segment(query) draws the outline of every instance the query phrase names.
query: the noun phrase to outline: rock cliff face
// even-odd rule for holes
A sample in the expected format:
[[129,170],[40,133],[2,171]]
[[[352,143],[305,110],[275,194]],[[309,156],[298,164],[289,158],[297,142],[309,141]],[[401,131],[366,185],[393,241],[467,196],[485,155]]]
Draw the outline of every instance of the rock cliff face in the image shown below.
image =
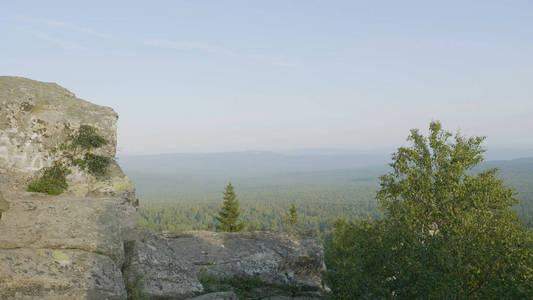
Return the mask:
[[[68,141],[82,125],[89,125],[108,141],[106,146],[91,151],[95,154],[112,158],[116,153],[116,124],[118,116],[111,108],[95,105],[77,98],[69,91],[55,84],[14,77],[0,77],[0,299],[125,299],[136,294],[148,299],[184,299],[197,296],[201,299],[237,299],[237,295],[253,299],[289,299],[295,295],[303,299],[320,297],[322,288],[318,277],[324,266],[322,248],[316,239],[269,233],[228,233],[192,232],[163,236],[134,230],[138,204],[134,187],[115,161],[111,162],[106,176],[94,176],[74,166],[67,178],[69,187],[63,194],[56,196],[26,192],[27,184],[37,176],[42,168],[51,166],[60,158],[57,149]],[[254,283],[242,287],[238,283]]]
[[233,289],[251,299],[269,299],[274,296],[301,297],[312,299],[320,296],[321,286],[320,273],[324,268],[322,246],[316,238],[294,233],[247,232],[233,233],[197,231],[162,236],[146,233],[137,235],[137,239],[127,242],[126,247],[127,258],[123,273],[129,282],[134,281],[135,277],[140,275],[140,283],[144,288],[145,295],[151,299],[184,299],[190,296],[207,291]]
[[84,299],[124,299],[126,295],[121,269],[124,260],[123,233],[134,228],[137,202],[134,188],[116,162],[112,162],[107,177],[97,178],[75,167],[68,177],[69,190],[60,197],[26,192],[27,183],[37,176],[41,168],[51,166],[58,158],[57,147],[65,143],[81,125],[92,125],[99,134],[108,140],[108,144],[93,152],[108,157],[114,157],[116,152],[116,123],[119,116],[110,108],[95,105],[77,98],[71,92],[54,84],[13,77],[0,77],[0,190],[4,197],[3,213],[0,222],[0,299],[56,299],[61,298]]
[[[89,125],[95,128],[99,134],[107,140],[107,144],[90,152],[107,157],[116,157],[116,125],[118,118],[117,114],[112,108],[95,105],[83,100],[76,98],[74,94],[54,83],[45,83],[17,77],[0,77],[0,174],[9,174],[12,183],[17,188],[26,184],[28,179],[44,167],[50,167],[59,157],[58,147],[67,143],[77,129],[82,125]],[[96,195],[123,196],[134,198],[134,188],[115,161],[111,166],[110,175],[104,180],[99,180],[90,175],[75,168],[69,178],[69,192],[78,196]]]

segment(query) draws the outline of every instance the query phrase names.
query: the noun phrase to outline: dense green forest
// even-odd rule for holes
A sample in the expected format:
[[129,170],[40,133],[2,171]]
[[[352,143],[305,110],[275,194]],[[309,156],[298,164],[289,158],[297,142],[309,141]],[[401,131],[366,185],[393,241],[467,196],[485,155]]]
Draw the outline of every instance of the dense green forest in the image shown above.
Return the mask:
[[[326,233],[332,230],[334,221],[340,217],[350,221],[364,216],[379,217],[375,195],[379,187],[378,177],[388,172],[389,168],[385,163],[378,166],[351,169],[309,172],[260,173],[233,174],[210,173],[204,174],[190,174],[166,172],[142,172],[125,169],[136,186],[141,206],[138,224],[141,228],[148,228],[158,231],[174,231],[203,229],[214,230],[215,218],[221,206],[224,186],[231,180],[240,199],[241,215],[246,224],[246,230],[256,230],[279,229],[284,226],[284,217],[293,202],[299,210],[299,224]],[[474,172],[496,167],[500,169],[499,175],[508,186],[515,188],[521,203],[513,208],[529,227],[533,227],[533,158],[526,158],[504,161],[491,161],[482,163]]]

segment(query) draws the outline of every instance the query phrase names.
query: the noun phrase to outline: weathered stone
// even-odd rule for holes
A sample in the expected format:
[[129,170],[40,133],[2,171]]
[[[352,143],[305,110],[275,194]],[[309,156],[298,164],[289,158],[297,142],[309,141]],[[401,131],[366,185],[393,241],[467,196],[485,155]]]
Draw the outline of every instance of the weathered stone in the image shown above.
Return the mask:
[[36,249],[77,249],[108,256],[114,260],[117,265],[121,265],[124,259],[123,246],[121,235],[121,221],[118,217],[119,199],[113,198],[80,198],[68,196],[51,197],[27,194],[13,199],[9,213],[5,213],[0,224],[0,248],[7,249],[27,248]]
[[2,213],[6,211],[9,207],[9,203],[5,200],[1,192],[0,190],[0,221],[2,217]]
[[81,250],[63,249],[0,249],[0,299],[56,299],[60,298],[71,299],[122,299],[126,297],[120,270],[113,260],[106,256]]
[[136,241],[131,241],[126,249],[127,261],[124,269],[126,280],[131,281],[137,273],[143,275],[143,285],[148,296],[154,299],[168,297],[183,299],[193,293],[200,293],[202,289],[197,278],[208,275],[217,278],[233,278],[248,279],[258,277],[265,285],[276,286],[283,286],[301,291],[321,291],[320,271],[324,270],[322,245],[315,237],[297,237],[286,234],[264,232],[222,233],[199,231],[191,231],[166,238],[147,233]]
[[118,116],[111,108],[95,105],[80,99],[76,98],[74,94],[54,83],[46,83],[18,77],[10,77],[0,76],[0,167],[7,168],[13,171],[32,174],[43,167],[50,166],[56,158],[53,149],[65,142],[73,131],[83,125],[90,125],[98,129],[98,133],[110,142],[103,147],[95,150],[97,154],[109,157],[114,157],[116,153],[116,124]]
[[0,200],[0,209],[4,210],[0,223],[0,299],[126,299],[126,294],[121,269],[124,259],[123,234],[133,228],[137,214],[135,190],[116,162],[111,163],[107,176],[97,178],[74,167],[68,177],[69,191],[59,196],[25,192],[29,180],[35,178],[39,169],[52,165],[54,161],[59,160],[57,147],[66,142],[81,125],[90,125],[96,128],[99,134],[110,142],[92,153],[114,158],[116,149],[116,127],[117,115],[111,108],[103,107],[78,99],[70,92],[54,84],[13,77],[0,77],[0,189],[5,200]]
[[232,292],[214,292],[216,293],[212,293],[206,294],[192,298],[188,298],[187,300],[238,300],[238,298],[236,294]]
[[148,299],[182,299],[203,293],[203,288],[196,275],[190,262],[180,259],[178,253],[174,253],[172,249],[164,247],[164,241],[155,239],[145,242],[135,241],[128,241],[125,247],[127,259],[123,271],[126,282],[134,282],[138,276],[141,278],[141,284],[144,293]]
[[[64,153],[58,149],[70,143],[73,136],[81,125],[89,125],[95,128],[98,134],[106,139],[108,143],[101,147],[91,150],[91,153],[111,158],[116,156],[116,132],[118,116],[114,110],[108,107],[101,106],[76,98],[74,94],[56,84],[36,81],[24,78],[0,76],[0,167],[5,173],[9,173],[11,178],[10,182],[11,188],[25,189],[29,179],[36,177],[38,171],[45,167],[49,167],[57,161],[64,159]],[[72,172],[67,178],[70,186],[68,191],[78,196],[97,195],[125,197],[133,204],[136,200],[134,187],[114,161],[109,168],[108,176],[104,178],[97,178],[76,167],[71,167]]]

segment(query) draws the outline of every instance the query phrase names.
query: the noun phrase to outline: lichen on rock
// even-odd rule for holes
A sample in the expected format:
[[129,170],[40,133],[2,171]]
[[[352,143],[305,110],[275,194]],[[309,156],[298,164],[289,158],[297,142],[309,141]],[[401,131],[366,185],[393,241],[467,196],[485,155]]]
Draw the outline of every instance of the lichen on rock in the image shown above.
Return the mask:
[[96,154],[108,157],[114,157],[116,153],[116,123],[119,117],[111,108],[95,105],[83,100],[76,98],[74,94],[54,83],[46,83],[23,78],[2,76],[0,80],[0,123],[0,167],[7,168],[14,172],[32,174],[41,168],[51,166],[56,159],[53,149],[65,142],[72,133],[82,125],[86,124],[98,129],[99,133],[110,142],[97,150]]
[[9,203],[5,200],[1,191],[0,192],[0,221],[2,217],[2,213],[6,211],[9,207]]
[[126,299],[126,294],[121,269],[124,259],[123,234],[132,228],[137,215],[137,201],[134,188],[116,162],[112,161],[107,169],[108,176],[96,176],[74,166],[65,179],[69,186],[60,196],[53,196],[25,192],[28,182],[38,177],[41,170],[64,160],[61,145],[71,144],[73,136],[86,124],[107,141],[91,149],[92,154],[112,158],[116,153],[116,123],[118,116],[111,108],[95,105],[77,98],[74,94],[52,83],[45,83],[17,77],[0,77],[0,192],[0,209],[3,213],[0,223],[0,299],[55,299],[59,298],[78,299]]
[[145,294],[151,299],[161,298],[184,299],[192,295],[229,289],[239,293],[246,293],[249,299],[267,299],[271,296],[304,297],[315,299],[322,297],[324,289],[319,275],[324,269],[322,245],[315,236],[300,236],[283,233],[261,232],[248,232],[234,233],[199,231],[192,231],[175,234],[160,235],[147,232],[138,235],[138,239],[127,243],[124,273],[126,281],[134,280],[138,274],[143,274],[142,281]]
[[[21,189],[31,179],[36,179],[39,171],[65,160],[65,149],[69,145],[82,148],[84,152],[73,150],[84,154],[72,157],[73,163],[85,160],[86,164],[72,169],[70,174],[66,177],[68,185],[88,184],[89,186],[98,185],[98,189],[88,189],[87,194],[97,194],[98,190],[105,190],[106,195],[110,195],[116,186],[121,189],[116,193],[134,192],[134,186],[125,184],[128,180],[115,162],[113,176],[104,176],[101,165],[116,157],[116,133],[118,116],[114,110],[108,107],[99,106],[77,98],[74,94],[54,83],[46,83],[18,77],[0,76],[0,168],[8,172],[15,180],[10,183]],[[116,182],[122,180],[123,184],[116,185],[111,182],[111,177]],[[109,187],[102,189],[102,182],[107,183]],[[80,195],[80,188],[75,188],[76,195]]]

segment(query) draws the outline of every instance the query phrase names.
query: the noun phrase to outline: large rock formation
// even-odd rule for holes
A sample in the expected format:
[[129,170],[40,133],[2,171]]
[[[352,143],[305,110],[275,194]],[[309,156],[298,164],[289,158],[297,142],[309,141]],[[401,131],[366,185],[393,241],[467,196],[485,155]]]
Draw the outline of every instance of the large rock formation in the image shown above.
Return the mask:
[[77,98],[71,92],[54,84],[13,77],[0,77],[0,189],[5,199],[4,211],[0,220],[0,299],[22,298],[35,299],[55,299],[63,297],[81,299],[124,299],[126,294],[121,271],[124,255],[122,233],[134,227],[136,216],[136,201],[134,188],[116,162],[112,162],[106,177],[97,178],[75,167],[68,177],[69,189],[61,197],[26,192],[27,183],[38,175],[41,168],[50,166],[59,158],[57,148],[67,142],[81,125],[90,125],[109,142],[93,153],[112,158],[116,153],[116,123],[119,116],[110,108],[95,105]]
[[138,203],[133,186],[116,162],[112,161],[105,176],[96,176],[75,165],[68,165],[72,172],[67,176],[68,188],[63,194],[56,196],[26,192],[28,183],[38,177],[39,171],[66,157],[58,149],[69,143],[81,125],[88,125],[109,142],[104,147],[89,150],[94,154],[114,159],[116,152],[116,124],[118,116],[111,108],[95,105],[77,98],[70,92],[55,84],[14,77],[0,77],[0,299],[126,299],[128,292],[141,294],[150,299],[184,299],[191,296],[197,299],[236,299],[237,295],[255,299],[289,299],[295,296],[304,299],[320,297],[322,289],[319,276],[324,266],[322,248],[316,239],[260,232],[256,233],[237,233],[190,232],[169,236],[162,236],[151,233],[139,233],[134,230]]
[[[129,282],[133,282],[140,275],[140,283],[144,288],[145,295],[150,299],[183,299],[196,294],[213,289],[235,289],[239,292],[246,293],[249,299],[269,299],[273,296],[296,296],[317,299],[322,289],[320,274],[324,267],[322,246],[316,238],[299,234],[256,232],[228,233],[200,231],[192,231],[172,235],[160,236],[148,233],[138,235],[137,239],[127,242],[126,251],[128,257],[124,269],[124,274]],[[239,282],[248,282],[250,286],[240,288]]]
[[116,123],[118,116],[111,108],[95,105],[83,100],[76,98],[74,94],[54,83],[45,83],[17,77],[0,77],[0,166],[5,169],[27,173],[32,173],[45,166],[50,166],[55,158],[51,150],[65,141],[67,137],[76,128],[84,124],[95,126],[101,135],[108,139],[109,143],[98,151],[104,155],[114,156],[116,152]]
[[[17,187],[24,185],[31,176],[44,167],[48,167],[58,160],[61,153],[57,149],[68,142],[77,129],[82,125],[89,125],[96,128],[97,132],[109,142],[105,145],[90,152],[95,154],[113,158],[116,154],[116,125],[118,118],[117,114],[112,108],[95,105],[83,100],[76,98],[74,94],[54,83],[45,83],[17,77],[0,77],[0,174],[9,174],[11,178],[11,183]],[[70,187],[69,191],[78,196],[97,195],[126,196],[134,199],[134,188],[115,162],[111,166],[110,175],[104,180],[95,178],[89,174],[75,168],[69,178]]]

